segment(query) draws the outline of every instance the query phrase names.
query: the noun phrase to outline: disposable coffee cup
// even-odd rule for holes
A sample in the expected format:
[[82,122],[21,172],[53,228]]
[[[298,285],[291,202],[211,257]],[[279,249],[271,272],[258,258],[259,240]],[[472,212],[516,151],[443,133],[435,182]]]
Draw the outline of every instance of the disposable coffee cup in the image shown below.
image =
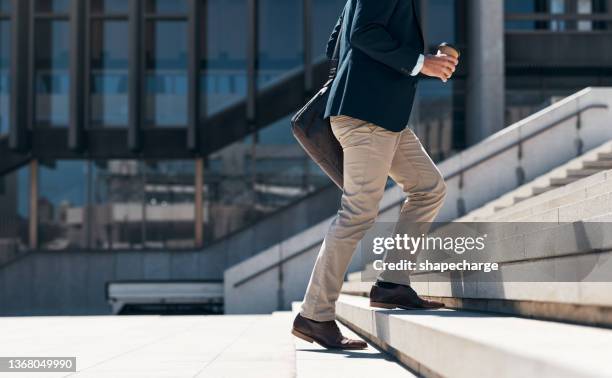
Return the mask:
[[457,48],[452,45],[448,43],[444,42],[445,43],[441,43],[438,47],[438,54],[442,54],[446,55],[451,56],[457,59],[460,57],[460,52]]

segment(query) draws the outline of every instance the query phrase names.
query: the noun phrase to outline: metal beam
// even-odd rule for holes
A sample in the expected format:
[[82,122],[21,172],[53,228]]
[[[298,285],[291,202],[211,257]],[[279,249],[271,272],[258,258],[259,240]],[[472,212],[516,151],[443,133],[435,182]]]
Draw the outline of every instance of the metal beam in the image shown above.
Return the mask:
[[198,145],[198,130],[201,118],[200,107],[200,63],[200,31],[201,25],[200,0],[189,0],[188,33],[188,105],[187,148],[192,151],[197,149]]
[[72,0],[70,11],[70,64],[69,68],[70,82],[69,105],[69,122],[68,145],[71,150],[81,150],[82,148],[85,109],[84,92],[84,84],[85,80],[84,73],[84,38],[85,32],[84,2],[80,0]]
[[39,173],[39,167],[38,160],[32,160],[30,163],[30,177],[29,200],[29,246],[32,251],[38,248],[38,197],[39,187],[38,183]]
[[26,149],[28,145],[28,95],[29,97],[28,84],[29,66],[28,61],[29,37],[29,23],[30,19],[29,6],[29,2],[21,0],[12,0],[11,41],[11,65],[10,110],[9,145],[10,149],[17,151],[22,151]]
[[303,0],[303,45],[304,53],[303,51],[304,63],[304,88],[306,96],[309,97],[314,92],[313,69],[312,61],[313,59],[313,44],[312,40],[313,30],[313,17],[312,0]]
[[248,17],[247,36],[247,100],[246,117],[249,124],[254,124],[257,116],[257,108],[256,104],[257,92],[258,57],[259,27],[258,23],[259,21],[259,0],[248,0],[247,19]]
[[195,197],[194,199],[195,207],[195,220],[194,224],[195,230],[195,247],[199,248],[203,246],[203,237],[204,215],[203,201],[204,183],[204,158],[197,158],[195,166],[195,189],[194,193]]
[[142,33],[141,0],[129,0],[129,28],[130,32],[128,73],[129,81],[128,87],[129,107],[127,145],[131,151],[138,151],[141,146],[141,138],[140,133],[142,126],[142,113],[144,110],[142,105],[143,85],[143,71],[144,71],[142,55]]

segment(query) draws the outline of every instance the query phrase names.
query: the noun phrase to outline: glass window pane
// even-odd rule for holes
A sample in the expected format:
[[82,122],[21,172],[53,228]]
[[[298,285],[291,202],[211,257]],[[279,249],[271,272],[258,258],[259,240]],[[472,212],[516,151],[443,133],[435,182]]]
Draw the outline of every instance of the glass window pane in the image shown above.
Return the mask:
[[147,124],[152,125],[166,127],[185,126],[187,121],[187,41],[187,25],[185,21],[152,21],[147,23],[146,34],[146,118]]
[[128,39],[124,37],[129,34],[127,21],[113,21],[97,20],[92,22],[91,39],[91,49],[92,53],[91,62],[91,125],[96,126],[126,126],[128,121]]
[[36,12],[41,13],[65,13],[69,12],[70,0],[36,0],[35,4],[35,8]]
[[0,13],[10,13],[11,11],[11,1],[9,0],[0,0]]
[[206,113],[213,114],[232,104],[245,98],[247,85],[246,72],[247,61],[246,57],[247,11],[247,0],[207,0],[208,6],[205,19],[202,23],[205,27],[205,38],[202,38],[202,73],[200,84],[204,93],[202,97],[202,108],[206,108]]
[[313,53],[315,59],[324,56],[329,38],[346,2],[345,0],[312,0],[312,24],[312,33]]
[[144,196],[143,187],[144,180],[141,170],[141,162],[134,160],[111,160],[109,161],[97,161],[92,164],[91,190],[92,210],[89,220],[91,225],[91,247],[95,249],[143,249],[143,200]]
[[87,161],[73,161],[64,160],[55,162],[50,166],[41,165],[39,176],[39,193],[38,206],[39,240],[42,249],[59,250],[74,248],[85,248],[87,244],[86,232],[87,206],[87,187],[88,165]]
[[146,5],[146,13],[164,13],[168,14],[185,13],[187,12],[187,6],[185,0],[147,0]]
[[194,200],[195,166],[194,161],[149,161],[144,163],[145,183],[144,191],[145,195],[145,247],[152,249],[168,248],[172,249],[191,248],[195,247],[195,205]]
[[91,241],[93,249],[178,249],[194,247],[194,222],[195,218],[194,201],[195,165],[193,161],[159,161],[111,160],[109,161],[96,161],[92,166],[91,190],[92,208],[90,219],[91,225]]
[[18,170],[0,177],[0,261],[8,261],[4,258],[9,258],[17,252],[28,249],[29,238],[28,234],[29,216],[29,168],[27,166]]
[[97,13],[127,13],[129,6],[129,0],[92,0],[91,8],[92,12]]
[[303,10],[301,1],[273,0],[259,0],[259,24],[260,28],[259,39],[259,59],[258,84],[263,85],[269,83],[291,70],[303,65]]
[[455,21],[456,9],[456,1],[440,0],[428,0],[427,5],[427,19],[436,22],[427,22],[427,29],[425,32],[429,41],[431,41],[436,44],[443,42],[456,43],[456,37],[455,33],[456,27]]
[[211,243],[239,229],[251,225],[267,215],[288,205],[319,189],[331,185],[330,180],[306,154],[287,130],[290,116],[277,121],[258,132],[258,141],[253,147],[253,137],[248,137],[234,143],[211,155],[204,173],[205,197],[204,203],[205,208],[204,243]]
[[36,24],[35,43],[35,63],[36,121],[38,125],[61,126],[66,127],[68,123],[69,101],[69,22],[61,20],[38,20]]
[[8,133],[10,118],[10,71],[11,35],[10,37],[11,28],[10,21],[0,21],[0,135]]
[[422,80],[419,84],[417,101],[416,99],[411,117],[410,125],[421,140],[431,157],[436,161],[445,156],[449,156],[453,147],[453,137],[454,133],[453,129],[458,126],[453,124],[454,98],[457,94],[454,88],[459,79],[454,79],[445,84],[438,80]]

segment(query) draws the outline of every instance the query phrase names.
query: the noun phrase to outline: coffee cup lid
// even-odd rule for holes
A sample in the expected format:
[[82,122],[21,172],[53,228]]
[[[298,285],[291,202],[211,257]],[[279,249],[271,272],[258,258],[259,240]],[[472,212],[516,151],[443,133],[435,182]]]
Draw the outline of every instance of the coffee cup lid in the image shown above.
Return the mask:
[[438,49],[440,49],[444,47],[449,48],[450,48],[456,51],[458,56],[460,55],[460,50],[451,44],[446,42],[444,42],[438,45]]

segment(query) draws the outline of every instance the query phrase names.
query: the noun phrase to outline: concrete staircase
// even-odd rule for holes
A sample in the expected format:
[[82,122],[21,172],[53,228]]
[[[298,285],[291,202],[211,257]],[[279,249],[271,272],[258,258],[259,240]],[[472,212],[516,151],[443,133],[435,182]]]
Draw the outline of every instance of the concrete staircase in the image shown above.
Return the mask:
[[[449,309],[434,311],[390,311],[370,309],[367,297],[371,283],[361,281],[361,273],[349,274],[337,306],[338,317],[360,335],[392,354],[423,376],[473,377],[488,376],[517,377],[612,377],[612,364],[608,363],[612,352],[612,245],[612,221],[612,171],[604,171],[494,211],[494,204],[490,204],[463,219],[498,222],[527,222],[535,228],[518,227],[506,238],[508,254],[501,254],[502,278],[497,282],[469,282],[458,280],[448,283],[429,280],[414,282],[413,287],[426,297],[443,301]],[[504,269],[529,269],[537,264],[554,266],[557,271],[576,272],[576,282],[509,282],[503,279]],[[581,236],[574,231],[583,222],[590,222],[591,232]],[[540,228],[536,222],[546,222],[547,228]],[[591,230],[599,230],[602,238],[597,237]],[[603,154],[597,148],[592,154]],[[512,198],[514,192],[505,197]]]
[[356,332],[379,347],[389,352],[420,375],[428,377],[549,377],[553,378],[570,377],[612,377],[612,365],[609,360],[612,353],[612,330],[477,312],[449,310],[420,311],[378,310],[370,309],[368,299],[357,296],[343,295],[336,306],[339,318]]
[[606,170],[612,169],[612,141],[608,141],[600,146],[537,178],[471,212],[464,216],[457,219],[457,221],[483,221],[488,219],[495,213],[513,206],[521,202],[547,192],[567,185]]

